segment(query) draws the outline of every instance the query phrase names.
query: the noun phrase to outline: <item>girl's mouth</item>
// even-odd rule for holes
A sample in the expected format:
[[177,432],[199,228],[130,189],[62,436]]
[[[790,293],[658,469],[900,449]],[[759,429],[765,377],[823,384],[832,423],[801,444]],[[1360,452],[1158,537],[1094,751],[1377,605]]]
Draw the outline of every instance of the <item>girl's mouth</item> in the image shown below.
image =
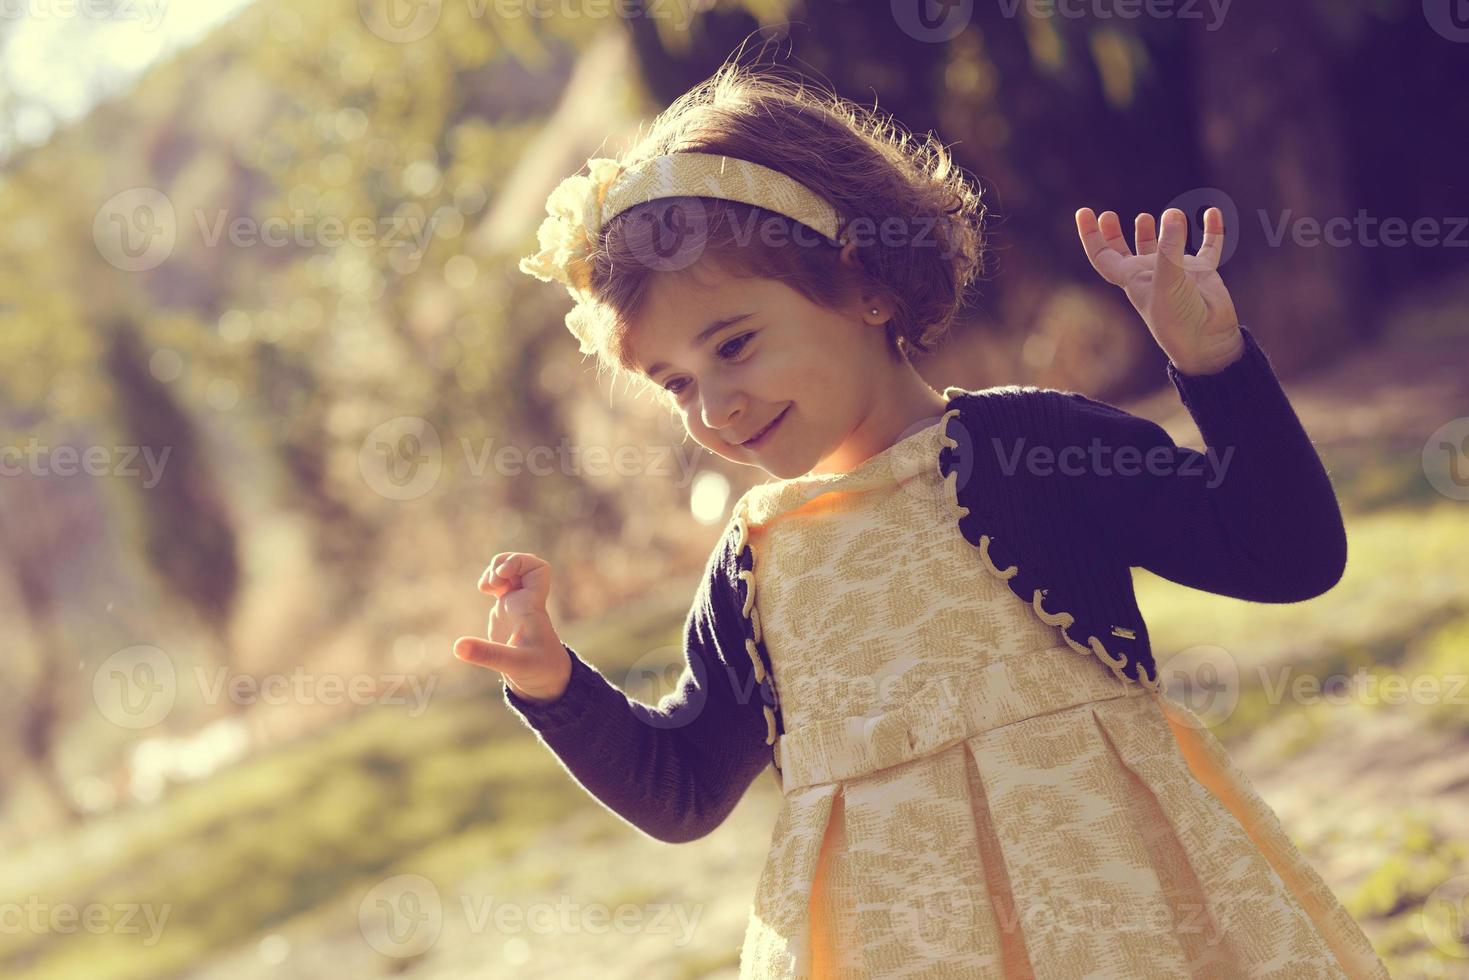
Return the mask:
[[787,405],[758,435],[740,444],[745,448],[757,448],[767,442],[789,409]]

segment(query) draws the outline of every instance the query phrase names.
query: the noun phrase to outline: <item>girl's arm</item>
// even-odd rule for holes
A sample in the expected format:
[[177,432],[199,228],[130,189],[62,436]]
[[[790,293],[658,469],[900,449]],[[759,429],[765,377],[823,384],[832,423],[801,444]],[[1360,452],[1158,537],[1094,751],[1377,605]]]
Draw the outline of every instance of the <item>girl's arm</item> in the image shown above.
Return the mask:
[[1170,359],[1166,372],[1204,437],[1206,453],[1177,446],[1160,425],[1080,394],[1065,393],[1075,404],[1065,443],[1087,445],[1094,436],[1100,439],[1102,464],[1084,496],[1106,545],[1129,563],[1184,585],[1251,601],[1292,603],[1320,595],[1339,581],[1346,565],[1347,545],[1341,510],[1326,471],[1281,387],[1267,357],[1248,330],[1241,326],[1245,349],[1236,361],[1213,373],[1191,375],[1180,371]]
[[685,624],[685,666],[674,691],[652,706],[628,697],[567,645],[573,668],[567,688],[556,701],[538,703],[520,697],[505,684],[504,700],[596,800],[638,829],[658,840],[673,843],[692,841],[710,833],[724,821],[754,779],[772,760],[759,693],[745,649],[738,610],[729,607],[729,593],[723,581],[723,541],[710,561]]
[[1187,255],[1187,218],[1177,207],[1165,210],[1159,235],[1151,215],[1142,212],[1135,218],[1136,253],[1125,243],[1117,214],[1082,208],[1075,215],[1080,241],[1092,266],[1105,280],[1121,288],[1169,359],[1168,374],[1205,438],[1207,455],[1177,446],[1159,425],[1071,392],[1077,411],[1063,440],[1069,445],[1085,436],[1100,436],[1101,461],[1083,496],[1090,503],[1104,542],[1129,563],[1191,587],[1253,601],[1295,602],[1324,593],[1340,579],[1346,563],[1346,537],[1339,506],[1325,470],[1257,342],[1241,324],[1219,272],[1226,232],[1219,207],[1205,211],[1203,239],[1196,255]]

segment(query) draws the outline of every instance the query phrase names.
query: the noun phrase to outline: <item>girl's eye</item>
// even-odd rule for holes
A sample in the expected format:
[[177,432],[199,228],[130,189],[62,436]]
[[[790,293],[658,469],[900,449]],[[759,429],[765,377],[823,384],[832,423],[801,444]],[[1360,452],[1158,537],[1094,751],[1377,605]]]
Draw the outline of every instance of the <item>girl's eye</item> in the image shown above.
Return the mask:
[[719,349],[722,354],[730,345],[738,344],[740,345],[728,354],[724,355],[727,359],[738,355],[745,345],[744,342],[753,336],[753,332],[749,332],[741,335],[725,342]]
[[[724,342],[718,349],[720,355],[724,360],[729,360],[737,356],[744,348],[749,339],[754,336],[754,332],[748,332]],[[666,384],[664,389],[676,395],[684,389],[685,385],[679,384],[678,388]]]

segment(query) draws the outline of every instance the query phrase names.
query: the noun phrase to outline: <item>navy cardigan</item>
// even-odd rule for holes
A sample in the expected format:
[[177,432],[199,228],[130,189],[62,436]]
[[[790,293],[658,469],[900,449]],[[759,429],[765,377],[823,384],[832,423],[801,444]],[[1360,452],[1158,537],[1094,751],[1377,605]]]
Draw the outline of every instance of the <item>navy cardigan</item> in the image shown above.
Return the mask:
[[[958,528],[999,569],[1017,568],[1006,583],[1078,649],[1094,652],[1125,682],[1159,686],[1148,634],[1134,597],[1130,569],[1136,565],[1185,586],[1251,601],[1287,604],[1321,595],[1339,581],[1346,564],[1346,538],[1341,512],[1326,471],[1255,338],[1242,326],[1245,348],[1241,358],[1213,375],[1183,375],[1170,362],[1165,371],[1206,441],[1204,453],[1178,446],[1158,424],[1074,392],[1014,385],[951,393],[946,433],[957,445],[941,449],[937,463],[945,477],[956,470],[958,502],[968,509]],[[528,702],[503,685],[504,700],[594,798],[636,828],[661,841],[684,842],[705,836],[721,824],[762,769],[779,759],[772,749],[782,728],[776,678],[743,610],[752,555],[733,519],[711,553],[684,625],[685,666],[675,690],[651,706],[631,699],[567,645],[573,668],[566,692],[552,703]],[[756,682],[757,657],[765,679]]]

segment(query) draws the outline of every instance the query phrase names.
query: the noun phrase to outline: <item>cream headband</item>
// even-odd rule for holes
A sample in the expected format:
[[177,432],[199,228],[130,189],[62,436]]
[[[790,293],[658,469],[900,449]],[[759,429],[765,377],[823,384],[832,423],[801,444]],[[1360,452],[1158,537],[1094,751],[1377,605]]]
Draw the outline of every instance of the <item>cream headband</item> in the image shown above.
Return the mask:
[[546,200],[547,217],[538,228],[539,252],[521,259],[518,269],[543,281],[565,283],[576,304],[566,317],[567,327],[579,341],[581,353],[592,353],[599,317],[590,291],[591,255],[605,222],[638,204],[665,197],[698,196],[741,202],[779,213],[818,232],[837,247],[846,244],[848,237],[840,228],[840,216],[832,204],[790,176],[747,160],[722,155],[690,152],[659,155],[625,168],[616,160],[592,157],[587,164],[589,175],[578,174],[563,180]]

